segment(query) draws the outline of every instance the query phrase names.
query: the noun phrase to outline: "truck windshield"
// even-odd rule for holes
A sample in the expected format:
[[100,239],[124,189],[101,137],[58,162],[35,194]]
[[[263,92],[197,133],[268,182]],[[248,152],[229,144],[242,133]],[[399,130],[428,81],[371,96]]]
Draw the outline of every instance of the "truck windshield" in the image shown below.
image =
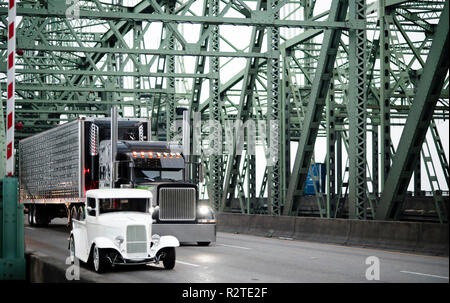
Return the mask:
[[159,181],[163,180],[182,181],[183,179],[183,171],[182,169],[176,170],[152,170],[136,169],[135,172],[136,179],[138,182],[141,181]]
[[99,199],[100,214],[113,212],[128,211],[142,212],[146,212],[148,208],[148,199],[142,198],[129,198],[125,199],[113,198],[109,198],[107,199]]

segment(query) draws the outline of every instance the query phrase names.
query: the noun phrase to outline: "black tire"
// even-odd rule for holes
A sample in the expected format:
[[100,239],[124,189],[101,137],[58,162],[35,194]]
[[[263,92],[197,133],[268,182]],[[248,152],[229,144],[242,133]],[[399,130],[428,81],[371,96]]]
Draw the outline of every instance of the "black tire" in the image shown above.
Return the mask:
[[41,207],[37,207],[35,204],[34,209],[34,220],[35,225],[41,227],[45,227],[49,224],[51,220],[48,215],[46,211],[40,206]]
[[173,247],[167,247],[169,248],[164,248],[163,250],[165,254],[164,258],[162,259],[163,263],[165,269],[170,270],[174,268],[175,267],[176,257],[175,248]]
[[78,213],[78,220],[83,221],[85,218],[84,207],[80,205],[80,207],[79,205],[77,209]]
[[78,210],[76,206],[73,206],[71,210],[71,219],[74,220],[74,219],[76,220],[80,219],[77,217],[79,216],[78,214]]
[[36,213],[37,213],[37,209],[36,205],[33,205],[31,212],[32,217],[31,218],[32,224],[33,226],[37,226],[38,225]]
[[94,244],[94,246],[92,250],[92,263],[94,270],[98,273],[102,273],[106,272],[107,268],[107,263],[106,256],[104,250],[100,249]]
[[75,252],[75,243],[74,238],[75,237],[71,236],[69,242],[69,251],[71,260],[71,264],[74,264],[75,262],[75,257],[76,259]]
[[30,204],[28,207],[28,223],[30,226],[34,226],[33,217],[33,212],[34,206]]
[[197,242],[198,246],[209,246],[211,242]]

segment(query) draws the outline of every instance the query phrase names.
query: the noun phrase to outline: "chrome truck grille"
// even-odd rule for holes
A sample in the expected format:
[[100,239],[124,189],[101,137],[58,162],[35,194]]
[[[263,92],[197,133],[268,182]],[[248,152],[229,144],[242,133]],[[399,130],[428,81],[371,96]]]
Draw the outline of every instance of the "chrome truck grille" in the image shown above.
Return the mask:
[[196,193],[195,188],[171,188],[161,188],[159,191],[159,219],[165,221],[178,221],[195,220],[196,216]]
[[127,239],[126,237],[127,245],[127,253],[146,253],[147,251],[147,241],[146,230],[145,226],[140,225],[136,225],[134,226],[128,226],[127,229]]

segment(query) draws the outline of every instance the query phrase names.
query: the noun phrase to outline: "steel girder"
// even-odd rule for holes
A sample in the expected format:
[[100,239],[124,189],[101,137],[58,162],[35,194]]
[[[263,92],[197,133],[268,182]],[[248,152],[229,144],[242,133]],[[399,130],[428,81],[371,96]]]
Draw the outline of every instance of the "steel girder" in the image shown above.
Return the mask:
[[[211,56],[209,60],[210,70],[212,76],[209,82],[210,91],[209,112],[209,118],[210,122],[209,129],[209,134],[214,136],[215,138],[208,147],[210,151],[209,160],[209,183],[211,191],[209,196],[210,202],[216,211],[220,208],[223,183],[222,172],[223,167],[222,162],[222,151],[223,147],[222,136],[222,131],[218,123],[221,121],[221,110],[219,86],[219,73],[220,65],[219,58],[215,56]],[[219,52],[219,29],[218,25],[210,25],[211,29],[209,38],[210,48],[212,52]],[[209,16],[216,18],[219,16],[219,0],[209,0]]]
[[[306,111],[309,100],[313,99],[312,85],[320,65],[320,50],[325,31],[330,29],[342,31],[333,71],[334,86],[333,93],[334,100],[327,109],[326,121],[320,114],[315,137],[325,137],[329,132],[328,159],[333,159],[333,150],[344,143],[340,138],[346,138],[350,121],[348,107],[354,100],[349,100],[349,62],[350,44],[347,32],[362,30],[364,26],[354,20],[326,21],[329,10],[313,15],[315,2],[327,5],[327,1],[279,1],[274,8],[280,12],[280,18],[275,20],[276,15],[255,9],[256,2],[244,0],[224,1],[218,16],[209,16],[208,0],[203,2],[207,10],[195,9],[196,1],[173,1],[173,11],[167,12],[171,3],[164,1],[135,1],[133,6],[118,5],[119,1],[80,1],[82,10],[80,20],[66,20],[64,1],[21,1],[19,13],[25,14],[18,31],[25,56],[18,56],[17,116],[26,126],[20,134],[24,137],[80,115],[108,115],[111,105],[133,109],[133,116],[146,116],[154,109],[155,132],[161,126],[159,133],[161,139],[166,137],[167,124],[176,119],[173,108],[190,105],[190,111],[202,111],[201,120],[209,119],[210,94],[201,86],[217,77],[208,66],[211,57],[220,58],[219,74],[228,62],[240,58],[258,61],[257,69],[252,71],[254,84],[250,85],[249,112],[267,120],[273,111],[277,115],[281,132],[278,155],[282,165],[271,174],[274,188],[281,193],[275,197],[275,215],[284,202],[286,185],[290,184],[289,141],[298,141],[310,131],[307,126],[303,132],[300,127],[305,121],[297,115],[300,109]],[[380,124],[395,126],[402,125],[409,113],[422,70],[417,64],[424,65],[442,7],[443,1],[410,1],[386,0],[385,25],[377,24],[373,14],[376,5],[372,4],[367,7],[367,29],[366,50],[371,49],[370,66],[366,87],[368,95],[365,113],[368,119],[366,131],[372,131],[374,142],[389,135]],[[256,42],[249,34],[248,47],[235,47],[228,38],[219,34],[221,46],[217,52],[209,48],[212,24],[222,28],[233,24],[237,30],[248,26],[261,32],[269,28],[279,29],[281,56],[277,73],[267,70],[267,63],[272,57],[270,43],[268,49],[252,50],[251,45]],[[242,91],[240,85],[248,75],[244,64],[229,79],[219,84],[219,121],[237,119]],[[253,162],[246,159],[244,168],[235,164],[239,197],[245,192],[248,206],[253,192]],[[448,91],[443,89],[434,112],[434,119],[448,119]],[[329,172],[336,170],[336,193],[346,191],[348,182],[342,179],[338,162],[347,160],[336,156],[336,167],[329,163]],[[377,184],[378,154],[375,143],[365,145],[372,150],[372,161],[373,187],[371,193],[377,195]],[[173,70],[169,57],[180,63],[195,55],[195,70]],[[182,25],[187,24],[199,24],[200,36],[194,43],[182,30]],[[274,76],[278,74],[283,83],[278,89],[279,98],[268,98],[268,85],[275,83]],[[175,94],[170,93],[173,81],[192,79],[194,83],[185,90],[175,89]],[[391,156],[394,150],[392,140],[384,140],[384,150]],[[155,33],[152,24],[163,22],[163,36]],[[267,168],[261,188],[265,190],[269,175]],[[156,47],[148,44],[148,32],[153,40],[159,40]],[[0,13],[6,13],[6,0],[0,3]],[[441,150],[439,162],[446,164],[445,154]],[[301,29],[292,36],[285,29]],[[388,36],[381,37],[382,28],[389,30]],[[287,73],[293,74],[291,82],[285,82]],[[388,52],[382,43],[376,44],[383,39],[389,46]],[[441,141],[438,135],[433,137],[436,145]],[[383,89],[382,82],[389,83],[389,89]],[[327,122],[336,127],[332,130],[325,126]],[[356,165],[361,177],[363,168]],[[226,175],[224,170],[219,169],[223,179]],[[415,34],[423,35],[423,39],[416,39]],[[133,85],[129,86],[126,79],[132,79]],[[301,189],[296,189],[295,194],[302,195]],[[333,147],[333,131],[337,139]],[[389,63],[381,61],[389,56]],[[0,43],[0,49],[6,49],[5,45]],[[295,103],[291,91],[295,91]],[[448,79],[443,86],[448,88]]]
[[380,93],[379,97],[380,113],[380,124],[381,130],[380,134],[381,146],[381,192],[383,189],[385,178],[388,175],[391,164],[391,153],[390,149],[391,141],[390,131],[391,132],[390,120],[391,104],[389,95],[390,83],[390,25],[389,27],[390,19],[390,10],[386,11],[384,1],[380,1],[379,13],[380,33],[380,81]]
[[[294,200],[294,197],[302,195],[304,185],[309,168],[320,123],[322,119],[322,111],[324,107],[337,53],[340,38],[341,30],[337,29],[332,29],[324,32],[324,36],[316,73],[312,86],[306,113],[303,124],[303,131],[300,137],[297,151],[293,168],[283,211],[283,215],[289,215],[297,206]],[[347,13],[348,1],[342,0],[333,0],[328,19],[331,21],[345,20]]]
[[[349,199],[348,203],[349,207],[349,218],[356,219],[361,219],[366,218],[366,161],[366,101],[367,97],[366,82],[366,31],[364,25],[363,29],[349,30],[349,93],[347,105],[349,125]],[[356,22],[366,23],[366,9],[365,0],[350,1],[349,6],[349,19]]]
[[[222,212],[225,208],[230,208],[232,198],[234,198],[240,167],[242,155],[241,153],[237,154],[236,152],[239,144],[244,144],[244,139],[240,136],[249,137],[240,130],[241,125],[236,125],[234,121],[242,121],[244,126],[251,114],[253,106],[252,104],[255,84],[260,62],[258,57],[253,59],[247,59],[246,67],[243,71],[243,75],[242,86],[238,108],[238,111],[235,119],[233,122],[232,135],[232,142],[228,142],[232,147],[228,156],[228,162],[226,163],[226,167],[223,192],[221,200],[221,208]],[[264,30],[263,28],[253,28],[250,41],[254,41],[250,49],[251,52],[260,52],[262,46]],[[257,4],[256,10],[261,11],[267,11],[267,2],[259,0]],[[252,189],[248,194],[250,199],[254,199],[257,193],[253,190],[255,182],[250,182]],[[254,163],[254,158],[249,161]]]
[[440,20],[435,33],[432,46],[423,71],[423,74],[418,85],[417,92],[402,134],[397,152],[393,159],[393,163],[385,183],[384,190],[381,197],[376,214],[376,218],[380,220],[389,220],[398,219],[401,211],[407,188],[419,157],[423,142],[432,117],[434,108],[441,92],[449,66],[449,59],[448,55],[449,47],[449,2],[447,1],[441,15]]

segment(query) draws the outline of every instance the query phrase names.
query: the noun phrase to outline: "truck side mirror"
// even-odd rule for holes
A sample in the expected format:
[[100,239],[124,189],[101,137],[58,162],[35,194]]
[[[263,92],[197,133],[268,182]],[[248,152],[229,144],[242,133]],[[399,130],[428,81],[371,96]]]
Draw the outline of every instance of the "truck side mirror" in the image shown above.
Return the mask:
[[203,163],[199,163],[198,168],[198,172],[199,182],[202,183],[204,182],[204,167]]
[[89,206],[86,207],[89,217],[90,216],[96,216],[96,212],[95,208],[93,208]]
[[114,182],[118,180],[119,178],[119,162],[114,161],[116,162],[113,163],[114,167],[114,174],[113,179],[112,181]]

